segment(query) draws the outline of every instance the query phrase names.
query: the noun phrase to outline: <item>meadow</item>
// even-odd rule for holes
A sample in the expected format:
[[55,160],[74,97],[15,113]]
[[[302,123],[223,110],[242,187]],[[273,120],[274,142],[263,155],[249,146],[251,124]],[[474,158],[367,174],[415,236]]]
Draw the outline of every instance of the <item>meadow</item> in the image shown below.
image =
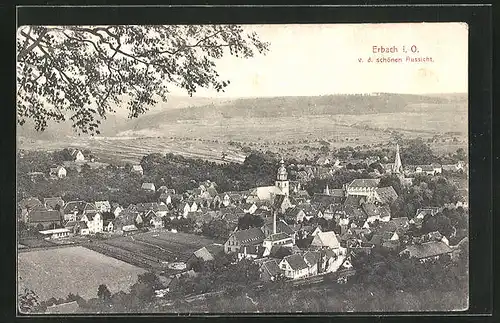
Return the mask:
[[96,297],[98,286],[105,283],[113,294],[121,290],[127,291],[131,285],[137,281],[137,276],[145,271],[143,269],[79,246],[18,253],[18,288],[22,291],[25,287],[33,290],[42,300],[47,300],[52,297],[59,298],[65,298],[69,293],[78,294],[86,299]]
[[129,236],[118,237],[100,241],[95,241],[87,246],[96,251],[149,270],[160,272],[163,271],[173,273],[168,268],[168,263],[181,261],[186,261],[194,252],[202,247],[216,242],[223,243],[223,242],[192,234],[178,232],[174,233],[167,231],[155,231],[153,232],[139,233]]
[[[419,107],[414,111],[404,112],[355,115],[294,116],[266,118],[227,118],[171,121],[148,128],[124,131],[113,137],[90,137],[62,136],[58,139],[49,141],[21,138],[19,148],[53,150],[69,147],[74,147],[91,150],[102,162],[121,164],[139,162],[143,156],[152,153],[172,153],[192,158],[199,158],[214,162],[243,162],[247,154],[242,148],[245,147],[257,150],[270,151],[299,158],[314,156],[322,142],[328,142],[331,148],[355,146],[387,144],[391,139],[391,132],[396,131],[407,138],[421,137],[427,140],[437,135],[440,141],[431,143],[431,147],[438,153],[452,152],[461,147],[467,148],[467,114],[457,113],[454,107],[441,107],[439,111],[431,113],[431,109],[439,109],[431,106]],[[453,137],[457,137],[459,141],[452,141]],[[235,141],[241,145],[234,145]]]

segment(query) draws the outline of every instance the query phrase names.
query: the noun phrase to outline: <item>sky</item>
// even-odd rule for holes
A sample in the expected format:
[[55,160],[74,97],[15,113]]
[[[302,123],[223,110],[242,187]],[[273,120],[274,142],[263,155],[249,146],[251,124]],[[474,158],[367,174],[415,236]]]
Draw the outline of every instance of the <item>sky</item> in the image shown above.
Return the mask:
[[[200,97],[229,97],[309,96],[335,94],[385,92],[418,94],[441,93],[467,93],[468,85],[468,26],[464,23],[401,23],[397,24],[334,24],[312,25],[245,25],[245,30],[257,32],[261,40],[271,42],[269,52],[265,55],[260,55],[247,59],[226,56],[217,62],[217,69],[222,78],[231,82],[224,93],[202,89],[193,96]],[[366,61],[369,57],[373,58],[390,57],[402,57],[403,63],[359,63],[359,57]],[[398,53],[382,54],[373,52],[373,46],[398,47]],[[405,63],[406,56],[419,57],[432,57],[433,62],[423,62]],[[173,95],[188,95],[177,89],[171,89]],[[411,54],[411,45],[415,46],[419,53]],[[401,53],[404,45],[408,53]]]

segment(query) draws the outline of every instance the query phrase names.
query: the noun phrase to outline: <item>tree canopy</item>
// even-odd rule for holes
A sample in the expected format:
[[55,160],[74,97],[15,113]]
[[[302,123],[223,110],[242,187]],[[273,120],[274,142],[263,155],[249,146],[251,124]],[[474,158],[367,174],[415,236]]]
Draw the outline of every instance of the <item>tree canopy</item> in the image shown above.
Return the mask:
[[49,120],[60,122],[70,119],[75,130],[82,133],[99,134],[99,125],[108,113],[115,112],[113,106],[126,102],[130,118],[138,117],[159,100],[166,101],[169,92],[173,86],[185,90],[190,96],[200,88],[211,88],[221,92],[230,83],[218,74],[216,61],[227,54],[245,58],[253,57],[256,52],[265,53],[268,49],[269,44],[260,40],[256,33],[248,33],[239,25],[161,25],[148,26],[121,25],[117,26],[23,26],[17,29],[17,105],[18,123],[22,125],[28,120],[33,120],[36,131],[46,129]]

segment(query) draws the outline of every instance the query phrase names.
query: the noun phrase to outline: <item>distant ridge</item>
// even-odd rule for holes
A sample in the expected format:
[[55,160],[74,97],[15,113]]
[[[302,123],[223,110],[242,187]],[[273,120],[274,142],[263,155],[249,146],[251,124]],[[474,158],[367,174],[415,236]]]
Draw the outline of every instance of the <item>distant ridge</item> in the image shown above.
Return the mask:
[[[160,128],[164,124],[174,123],[190,120],[216,120],[236,118],[268,118],[343,115],[365,115],[387,113],[423,113],[445,119],[447,114],[460,114],[467,110],[467,94],[461,93],[417,95],[411,94],[376,93],[372,94],[341,94],[317,96],[302,96],[247,98],[193,98],[177,96],[172,96],[169,102],[158,104],[143,115],[136,119],[128,119],[123,113],[110,115],[103,122],[100,130],[103,136],[114,136],[119,133]],[[18,135],[28,138],[51,140],[61,136],[75,136],[68,121],[60,124],[50,124],[48,130],[42,133],[35,132],[31,124],[18,128]]]
[[223,104],[214,105],[214,104],[166,111],[151,115],[145,115],[138,119],[130,121],[134,130],[156,127],[160,124],[169,123],[185,120],[205,120],[227,118],[265,118],[334,115],[362,115],[380,113],[418,112],[433,106],[456,104],[458,109],[467,107],[467,94],[447,94],[423,95],[401,94],[380,93],[369,95],[354,94],[313,96],[279,97],[253,98],[243,98],[235,99]]

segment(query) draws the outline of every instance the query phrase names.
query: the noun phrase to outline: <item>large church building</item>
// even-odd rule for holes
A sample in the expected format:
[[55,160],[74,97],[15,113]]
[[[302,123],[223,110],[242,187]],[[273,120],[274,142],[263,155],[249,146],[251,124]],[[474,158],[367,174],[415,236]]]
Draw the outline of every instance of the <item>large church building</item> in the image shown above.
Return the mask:
[[284,195],[288,197],[290,189],[290,183],[288,179],[288,173],[286,168],[284,164],[284,160],[282,158],[278,169],[274,186],[268,186],[258,187],[251,190],[250,196],[249,200],[273,201],[275,196],[280,195]]

